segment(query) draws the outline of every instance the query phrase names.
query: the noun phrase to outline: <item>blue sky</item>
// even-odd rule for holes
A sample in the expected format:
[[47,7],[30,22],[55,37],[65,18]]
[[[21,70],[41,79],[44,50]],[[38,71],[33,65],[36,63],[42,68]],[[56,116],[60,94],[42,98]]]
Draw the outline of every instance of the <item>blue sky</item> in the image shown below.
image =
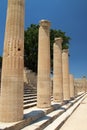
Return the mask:
[[[75,77],[81,77],[84,75],[86,75],[87,77],[87,0],[25,0],[25,28],[27,28],[31,23],[36,24],[38,24],[41,19],[46,19],[50,21],[51,23],[51,28],[56,29],[60,29],[65,32],[66,32],[67,35],[71,37],[72,40],[70,42],[70,55],[69,62],[70,74],[71,72],[74,76]],[[3,49],[4,38],[4,34],[5,26],[6,16],[7,0],[0,0],[0,55],[2,55]]]

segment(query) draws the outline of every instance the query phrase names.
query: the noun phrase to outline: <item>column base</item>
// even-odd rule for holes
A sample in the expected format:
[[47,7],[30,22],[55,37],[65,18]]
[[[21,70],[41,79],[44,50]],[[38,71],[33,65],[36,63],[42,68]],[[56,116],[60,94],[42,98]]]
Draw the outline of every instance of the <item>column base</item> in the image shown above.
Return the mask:
[[70,100],[63,100],[63,105],[69,103]]
[[37,104],[37,108],[42,108],[42,109],[46,108],[50,108],[52,106],[50,105],[43,105]]
[[70,97],[70,100],[74,100],[75,98],[74,97]]

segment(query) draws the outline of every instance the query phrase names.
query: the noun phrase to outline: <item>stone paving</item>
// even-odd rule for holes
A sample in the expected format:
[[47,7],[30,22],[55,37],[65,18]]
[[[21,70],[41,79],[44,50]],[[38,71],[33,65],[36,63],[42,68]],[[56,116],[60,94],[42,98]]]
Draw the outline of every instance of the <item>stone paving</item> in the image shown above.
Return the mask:
[[60,129],[61,130],[87,130],[87,95],[86,98],[81,102],[79,106],[75,111],[65,123]]

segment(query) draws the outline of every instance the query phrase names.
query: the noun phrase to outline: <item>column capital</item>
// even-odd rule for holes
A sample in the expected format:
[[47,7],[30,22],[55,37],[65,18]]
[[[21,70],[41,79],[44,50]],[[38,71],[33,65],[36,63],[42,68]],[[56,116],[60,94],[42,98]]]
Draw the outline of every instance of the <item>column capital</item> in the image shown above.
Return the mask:
[[61,43],[61,45],[63,41],[62,37],[56,37],[55,40],[56,43]]
[[54,45],[60,46],[59,47],[62,51],[62,44],[63,40],[62,37],[57,37],[54,39],[55,41]]
[[64,53],[68,53],[69,51],[69,49],[63,49],[62,52]]
[[50,27],[50,23],[51,24],[48,20],[44,20],[44,19],[40,21],[39,24],[40,26],[45,27]]

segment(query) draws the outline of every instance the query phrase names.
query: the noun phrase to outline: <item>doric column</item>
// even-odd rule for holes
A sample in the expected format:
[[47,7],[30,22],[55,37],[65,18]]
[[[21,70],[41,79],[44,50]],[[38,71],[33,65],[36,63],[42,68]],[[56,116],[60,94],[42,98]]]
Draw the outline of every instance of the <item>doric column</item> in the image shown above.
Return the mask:
[[83,91],[86,92],[86,78],[87,77],[83,76],[82,81]]
[[53,100],[56,102],[62,102],[63,100],[63,83],[62,68],[62,43],[63,41],[61,37],[59,38],[55,38],[55,42],[53,48],[54,53],[53,54],[53,70],[54,68],[53,72],[54,76],[53,74]]
[[23,75],[24,63],[24,0],[8,0],[7,18],[6,25],[5,37],[4,46],[3,62],[2,69],[1,87],[1,97],[0,108],[0,122],[15,122],[21,120],[23,117],[23,85],[24,79]]
[[87,91],[87,78],[86,80],[86,93]]
[[50,79],[50,32],[49,34],[50,30],[50,22],[46,20],[42,20],[40,21],[39,34],[39,38],[38,53],[38,72],[37,87],[37,107],[42,108],[50,107],[51,105],[51,99],[50,101],[51,96],[51,92]]
[[73,99],[75,95],[74,84],[74,78],[72,74],[69,75],[70,81],[70,98]]
[[75,91],[74,89],[75,93],[75,98],[77,95],[77,83],[74,77],[74,87]]
[[70,98],[70,94],[69,81],[69,67],[68,54],[68,49],[64,49],[62,53],[62,65],[63,79],[63,95],[64,101],[68,101]]

